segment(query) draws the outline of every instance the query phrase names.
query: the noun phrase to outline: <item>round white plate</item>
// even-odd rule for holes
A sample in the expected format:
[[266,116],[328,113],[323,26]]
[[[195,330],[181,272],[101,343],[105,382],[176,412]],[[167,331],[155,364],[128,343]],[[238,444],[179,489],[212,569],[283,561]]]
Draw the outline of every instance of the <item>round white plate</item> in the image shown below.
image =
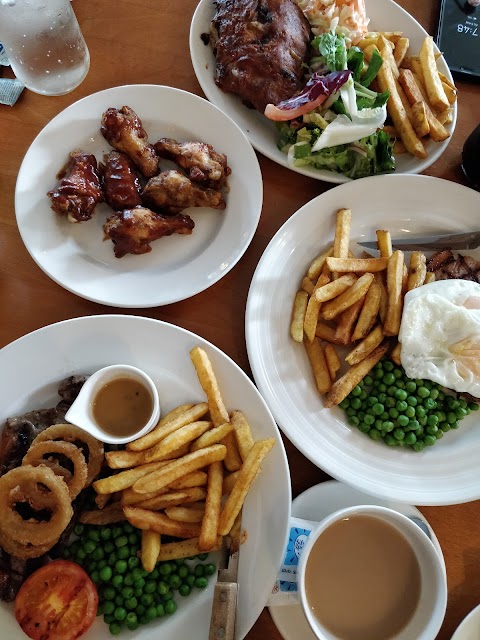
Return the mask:
[[[56,393],[59,380],[75,373],[90,373],[109,364],[122,363],[140,367],[151,376],[158,388],[161,406],[165,412],[184,402],[198,402],[205,398],[188,353],[196,345],[205,347],[210,356],[228,409],[243,409],[250,423],[255,438],[275,437],[276,444],[262,466],[262,472],[252,487],[246,501],[242,523],[249,536],[240,553],[239,576],[240,591],[237,618],[237,638],[243,638],[257,619],[269,596],[284,554],[288,531],[291,497],[288,463],[280,435],[267,406],[250,380],[234,362],[218,349],[198,336],[175,326],[148,318],[117,315],[104,315],[75,319],[48,326],[13,342],[0,351],[0,369],[5,373],[0,386],[0,421],[29,409],[54,405],[59,399]],[[177,640],[196,637],[203,640],[208,637],[214,582],[212,578],[207,591],[197,591],[188,598],[177,598],[178,610],[173,616],[142,627],[130,637],[141,640],[154,640],[160,636],[165,640]],[[0,636],[12,640],[21,640],[25,637],[15,620],[11,605],[0,605]],[[84,640],[106,640],[111,637],[107,626],[98,618]]]
[[[335,511],[349,507],[367,504],[387,507],[408,516],[416,516],[427,522],[422,513],[413,506],[379,499],[375,498],[336,481],[328,481],[312,487],[298,496],[292,503],[292,516],[308,520],[320,521]],[[270,606],[269,610],[273,620],[284,640],[316,640],[300,605]],[[432,541],[445,567],[443,555],[437,538],[430,526]],[[478,640],[478,636],[465,638],[462,636],[461,640]]]
[[470,612],[458,627],[451,640],[480,640],[480,604]]
[[[15,204],[18,227],[28,251],[43,271],[64,288],[86,299],[115,307],[142,308],[164,305],[188,298],[211,286],[231,270],[246,250],[256,229],[261,211],[263,190],[261,174],[256,156],[239,127],[216,107],[198,96],[174,88],[155,85],[130,85],[112,88],[91,95],[75,103],[56,116],[40,133],[29,148],[21,166],[16,187]],[[137,112],[153,144],[161,137],[208,142],[227,155],[232,172],[228,179],[230,191],[226,194],[227,208],[222,211],[205,208],[194,208],[184,211],[193,218],[195,225],[192,235],[174,235],[153,241],[151,253],[114,258],[112,241],[103,242],[102,226],[112,210],[105,204],[98,205],[93,220],[79,224],[72,224],[52,211],[46,193],[57,184],[56,175],[66,161],[71,150],[80,148],[95,155],[98,162],[112,149],[100,133],[100,118],[108,107],[119,107],[127,104]]]
[[[225,93],[214,83],[215,58],[210,46],[206,46],[201,39],[201,33],[209,33],[210,23],[214,15],[214,0],[200,0],[192,20],[190,32],[190,50],[192,62],[198,81],[209,100],[219,107],[234,120],[246,134],[253,146],[260,152],[275,162],[301,174],[332,183],[343,183],[351,180],[342,174],[325,170],[319,170],[309,167],[296,167],[289,164],[286,155],[277,148],[278,134],[274,124],[257,111],[246,107],[238,96]],[[427,33],[419,23],[401,7],[391,0],[366,0],[367,14],[370,18],[369,30],[403,31],[410,40],[410,52],[419,53],[422,42]],[[450,138],[441,143],[427,142],[426,147],[428,155],[424,160],[405,154],[397,155],[397,173],[420,173],[436,161],[445,150],[450,140]],[[438,61],[438,68],[451,80],[451,75],[443,56]],[[457,114],[457,107],[455,103],[453,111],[453,122],[446,127],[453,135]]]
[[480,434],[478,428],[478,414],[473,413],[462,422],[459,430],[450,432],[435,446],[418,453],[405,449],[387,447],[381,442],[375,442],[347,424],[341,408],[325,409],[312,380],[310,366],[303,345],[294,343],[289,333],[293,300],[310,262],[333,242],[335,213],[339,208],[352,208],[352,240],[375,240],[375,229],[389,229],[394,239],[410,233],[417,235],[446,231],[451,233],[478,229],[478,213],[480,209],[480,194],[455,183],[431,177],[394,175],[373,177],[351,182],[329,191],[309,202],[290,218],[271,240],[256,269],[248,296],[246,318],[246,336],[249,359],[257,385],[280,426],[287,436],[306,457],[334,477],[371,494],[412,504],[435,505],[459,503],[480,498]]

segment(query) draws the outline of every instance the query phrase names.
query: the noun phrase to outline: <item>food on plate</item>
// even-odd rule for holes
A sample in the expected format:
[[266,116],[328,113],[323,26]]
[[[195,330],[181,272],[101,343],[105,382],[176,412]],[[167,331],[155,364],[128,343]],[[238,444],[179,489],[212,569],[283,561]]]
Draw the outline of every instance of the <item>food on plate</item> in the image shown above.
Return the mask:
[[104,198],[101,186],[99,173],[95,156],[80,150],[70,152],[68,163],[56,176],[61,183],[47,194],[51,201],[51,208],[59,215],[66,216],[69,222],[74,223],[90,220],[98,203],[102,202]]
[[130,253],[138,255],[148,253],[152,250],[150,243],[156,239],[174,234],[190,235],[195,225],[192,219],[187,215],[179,213],[175,215],[167,216],[158,214],[145,207],[138,207],[114,213],[108,217],[103,227],[104,239],[111,239],[114,245],[115,257],[120,258]]
[[[182,142],[169,138],[162,138],[153,146],[149,144],[147,135],[137,114],[128,105],[119,109],[109,108],[102,115],[101,131],[105,138],[116,150],[104,155],[104,161],[98,168],[95,156],[82,151],[71,151],[69,165],[59,173],[60,185],[46,194],[52,199],[52,209],[72,222],[88,221],[92,216],[98,203],[105,201],[114,211],[103,224],[104,240],[112,239],[116,258],[121,258],[128,254],[140,255],[150,253],[152,241],[172,234],[191,235],[195,225],[190,216],[179,212],[192,207],[206,207],[221,210],[226,208],[224,192],[228,191],[227,178],[231,173],[226,156],[204,142],[188,141]],[[173,169],[160,170],[159,157],[173,161],[189,175]]]
[[[295,295],[290,332],[293,340],[304,345],[318,392],[325,397],[324,404],[327,409],[338,405],[346,411],[349,422],[374,439],[382,439],[389,445],[412,446],[417,452],[439,439],[462,417],[479,406],[473,400],[480,397],[480,283],[466,280],[434,281],[435,277],[427,268],[440,269],[450,264],[453,275],[475,277],[475,261],[469,260],[469,268],[463,258],[456,260],[450,251],[439,252],[428,261],[423,253],[414,250],[406,261],[402,251],[393,251],[390,233],[385,230],[376,230],[379,258],[366,255],[356,259],[349,250],[351,219],[350,210],[340,209],[337,214],[333,246],[313,260],[300,284],[301,288]],[[420,397],[431,399],[424,404],[413,393],[418,386]],[[458,399],[454,393],[468,394],[466,399]],[[437,436],[437,423],[442,423],[441,435]],[[350,347],[340,355],[339,346]]]
[[125,154],[117,151],[112,151],[107,155],[105,155],[102,168],[103,182],[103,189],[105,201],[110,207],[116,211],[120,211],[133,208],[142,204],[140,195],[141,189],[141,184],[133,164],[129,157]]
[[311,35],[309,23],[293,0],[238,0],[233,3],[228,0],[220,0],[215,3],[216,9],[210,30],[210,40],[216,60],[214,80],[216,84],[225,92],[237,94],[245,102],[262,112],[269,103],[276,104],[290,97],[302,88],[304,72],[303,63],[308,58],[308,46]]
[[348,396],[340,403],[340,407],[345,411],[349,424],[358,428],[360,432],[367,434],[373,440],[383,441],[386,445],[407,448],[417,452],[421,451],[426,447],[432,446],[449,431],[459,428],[459,422],[472,411],[479,410],[479,404],[446,393],[438,383],[425,379],[414,379],[407,377],[403,368],[385,357],[372,369],[370,373],[353,388]]
[[428,272],[426,277],[430,275],[434,274],[436,280],[455,279],[462,279],[479,283],[480,285],[480,262],[469,256],[463,256],[459,254],[455,256],[450,249],[445,249],[437,252],[428,259],[427,266]]
[[34,640],[74,640],[87,632],[96,618],[98,602],[98,595],[95,586],[85,571],[77,564],[63,560],[56,560],[35,571],[23,584],[15,600],[15,618],[26,635]]
[[227,157],[223,154],[218,152],[209,144],[201,142],[179,142],[170,138],[162,138],[153,145],[159,157],[168,159],[173,161],[182,168],[188,171],[188,176],[191,181],[202,183],[207,187],[221,189],[226,183],[227,176],[230,175],[231,171],[227,164]]
[[139,117],[134,110],[127,106],[123,106],[121,109],[109,108],[103,113],[101,123],[101,132],[105,139],[117,150],[126,154],[138,168],[145,177],[151,177],[157,174],[159,170],[158,165],[158,158],[153,146],[149,143],[147,134]]
[[399,339],[401,346],[401,363],[408,377],[428,379],[454,391],[467,393],[480,399],[480,284],[463,280],[442,280],[408,292],[405,298],[401,329]]
[[[368,19],[364,0],[297,0],[298,8],[290,1],[267,7],[250,1],[232,3],[224,1],[216,3],[216,12],[211,24],[211,42],[216,60],[215,82],[224,91],[237,94],[276,124],[278,131],[278,148],[288,154],[288,162],[295,167],[305,167],[342,173],[352,179],[395,170],[395,154],[407,152],[421,159],[427,158],[430,140],[439,142],[447,139],[451,133],[446,127],[453,119],[452,105],[456,102],[456,87],[438,70],[432,37],[426,37],[417,56],[411,54],[408,37],[398,31],[368,32]],[[292,56],[298,66],[291,76],[297,86],[286,84],[285,58],[291,64]],[[300,8],[307,20],[306,26],[296,13]],[[281,97],[275,95],[278,81],[282,87]],[[290,14],[288,21],[279,17],[280,11]],[[292,47],[289,38],[294,34],[298,44]]]
[[226,205],[222,192],[216,190],[203,187],[199,184],[191,181],[188,177],[176,170],[166,170],[149,180],[142,192],[142,199],[144,203],[160,213],[172,215],[178,213],[184,209],[192,207],[207,207],[215,209],[225,209]]

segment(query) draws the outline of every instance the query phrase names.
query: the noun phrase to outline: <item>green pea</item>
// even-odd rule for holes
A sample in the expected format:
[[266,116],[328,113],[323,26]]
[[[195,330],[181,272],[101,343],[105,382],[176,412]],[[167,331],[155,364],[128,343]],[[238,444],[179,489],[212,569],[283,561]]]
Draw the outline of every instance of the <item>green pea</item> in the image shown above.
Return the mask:
[[424,404],[425,408],[429,411],[431,411],[437,407],[437,403],[433,400],[431,398],[427,398],[424,402]]
[[104,559],[105,555],[105,553],[102,547],[96,547],[93,552],[92,555],[93,559],[97,561]]
[[358,386],[354,387],[350,394],[351,396],[356,397],[361,396],[359,395],[363,392],[362,391],[361,387],[357,385]]
[[133,556],[128,559],[128,565],[129,569],[133,569],[139,566],[140,562],[140,560],[137,556]]
[[207,578],[202,576],[203,577],[197,577],[195,580],[195,587],[199,588],[200,589],[206,588],[208,584],[208,582]]
[[430,392],[430,397],[434,400],[436,400],[439,396],[439,390],[435,388],[433,388]]
[[378,440],[381,438],[381,434],[379,430],[375,428],[371,428],[368,434],[371,439],[374,440]]
[[411,419],[412,418],[414,418],[416,414],[415,412],[415,408],[409,405],[405,411],[405,416],[406,416]]
[[457,417],[455,413],[453,412],[448,412],[447,415],[447,421],[450,425],[456,422],[457,421]]
[[394,396],[397,400],[404,401],[407,399],[408,395],[406,391],[402,389],[397,388],[397,389]]
[[415,444],[417,442],[417,438],[416,435],[412,432],[410,432],[406,435],[405,440],[406,444],[411,445]]
[[382,414],[384,411],[384,405],[380,403],[377,403],[373,405],[372,408],[374,415],[378,416]]
[[165,612],[166,614],[171,615],[176,612],[177,606],[174,600],[169,600],[164,604]]
[[402,400],[398,400],[396,403],[396,409],[397,409],[399,413],[404,413],[406,410],[408,405],[407,405],[406,401]]
[[373,380],[372,376],[368,375],[364,378],[364,380],[363,381],[366,386],[369,387],[373,384]]
[[376,380],[380,380],[383,378],[384,374],[382,370],[380,369],[374,371],[374,377]]
[[426,411],[424,407],[422,406],[417,406],[415,410],[417,418],[421,418],[426,416]]
[[416,391],[417,387],[416,383],[412,380],[408,380],[405,385],[405,390],[410,394],[414,393]]
[[135,567],[132,571],[132,575],[135,581],[141,579],[145,578],[145,574],[143,570],[139,567]]
[[382,422],[382,431],[386,432],[387,433],[392,432],[394,429],[394,423],[391,421],[387,420]]
[[350,406],[355,410],[356,410],[360,409],[362,405],[362,400],[361,402],[360,398],[357,397],[353,399]]
[[113,601],[111,600],[107,600],[102,603],[104,613],[107,614],[113,614],[114,610],[115,610],[115,605]]
[[133,595],[134,591],[133,587],[129,586],[124,586],[121,591],[122,595],[125,599],[131,598]]
[[439,429],[435,434],[436,439],[438,440],[444,437],[444,433],[443,431]]
[[383,367],[384,370],[389,372],[394,370],[396,368],[395,367],[394,363],[389,360],[386,360],[382,362],[380,367],[381,369]]
[[90,540],[85,541],[84,550],[87,555],[91,554],[95,551],[96,547],[95,541]]
[[[156,591],[156,584],[152,581],[148,582],[147,582],[144,588],[144,592],[148,594],[148,593],[152,593]],[[188,568],[187,571],[188,573]]]
[[400,380],[397,380],[395,385],[397,388],[398,389],[405,390],[405,383],[404,381],[399,379]]
[[405,415],[401,414],[403,415],[399,415],[396,421],[399,426],[402,427],[406,427],[409,423],[409,418]]
[[440,426],[441,431],[445,433],[449,431],[451,428],[450,424],[447,422],[441,422],[439,426]]
[[100,576],[98,571],[96,570],[95,570],[91,572],[90,577],[93,583],[94,582],[97,586],[100,582]]
[[480,405],[478,403],[474,402],[470,402],[468,405],[471,411],[477,411],[480,409]]
[[138,533],[130,533],[128,536],[128,543],[131,545],[137,545],[139,541],[139,536],[136,534]]
[[343,410],[345,410],[350,407],[350,402],[347,396],[343,401],[339,403],[339,407]]
[[118,536],[115,540],[115,544],[117,548],[122,547],[128,544],[128,540],[127,536],[123,535],[122,536]]
[[460,426],[458,422],[453,422],[455,423],[450,424],[451,429],[458,429],[459,427]]
[[118,526],[114,526],[112,529],[112,537],[115,538],[122,535],[123,531],[123,529],[122,528]]
[[118,549],[117,554],[117,558],[123,560],[125,560],[130,557],[130,552],[128,548],[129,547],[123,546]]
[[114,602],[117,608],[118,607],[123,607],[124,603],[124,600],[120,593],[115,597]]
[[427,425],[431,426],[435,426],[437,425],[439,421],[438,417],[432,414],[433,415],[429,415],[427,419]]
[[426,415],[422,417],[418,417],[418,421],[421,426],[426,426],[427,424],[428,419]]
[[421,386],[417,389],[417,393],[420,398],[424,399],[429,397],[430,396],[430,392],[428,388],[425,386]]
[[107,566],[105,566],[100,570],[99,575],[100,578],[102,582],[108,582],[111,580],[113,573],[111,567]]
[[386,392],[388,396],[393,397],[395,396],[395,393],[397,389],[396,387],[392,385],[387,388],[387,392]]
[[137,616],[135,612],[131,611],[126,615],[125,622],[128,626],[128,624],[133,624],[137,623]]
[[123,607],[117,607],[114,612],[115,619],[118,621],[122,621],[126,618],[127,612],[125,608]]
[[125,573],[127,569],[127,562],[124,560],[118,560],[115,564],[115,571],[120,574]]
[[455,413],[458,419],[460,420],[466,416],[467,415],[467,411],[463,408],[461,407],[459,407],[455,409]]
[[127,573],[124,578],[123,580],[125,585],[128,586],[132,586],[134,582],[134,581],[133,577],[131,573]]
[[170,588],[174,589],[178,589],[181,583],[181,578],[176,574],[172,574],[169,578],[168,580]]
[[382,392],[378,394],[378,400],[380,404],[385,404],[387,398],[387,394],[384,392]]
[[403,429],[399,428],[398,428],[393,431],[393,435],[395,439],[399,441],[404,439],[405,437],[405,433]]
[[74,534],[80,537],[83,533],[85,529],[85,525],[79,523],[74,526]]
[[393,373],[389,372],[383,377],[384,384],[389,386],[394,384],[395,382],[395,377]]
[[167,584],[164,582],[162,581],[158,583],[157,588],[157,593],[162,596],[166,593],[168,592],[169,588]]
[[135,597],[140,598],[143,594],[143,589],[139,588],[135,588],[134,591],[134,593]]
[[163,604],[161,603],[160,603],[156,605],[156,617],[160,617],[158,618],[164,617],[165,613],[165,609]]
[[113,622],[109,624],[109,630],[112,636],[113,635],[119,635],[121,632],[121,625],[117,622]]
[[360,422],[360,421],[359,417],[355,416],[350,416],[348,419],[349,424],[350,424],[353,426],[358,426]]
[[105,526],[106,527],[101,527],[100,532],[100,539],[104,541],[109,541],[112,535],[111,529],[109,527]]
[[113,553],[110,553],[107,559],[107,563],[111,566],[114,566],[117,561],[117,557],[116,553],[112,552]]
[[205,572],[205,568],[203,565],[199,564],[197,564],[194,569],[194,573],[193,571],[195,577],[201,577],[203,576]]
[[217,569],[215,565],[211,562],[211,563],[204,565],[203,570],[203,574],[206,576],[212,576],[215,572]]
[[76,555],[77,559],[81,561],[85,559],[87,555],[87,554],[84,548],[79,548]]
[[136,597],[132,596],[125,600],[125,608],[130,611],[136,609],[138,605],[138,601]]
[[191,587],[188,584],[184,583],[182,584],[181,584],[178,590],[180,595],[182,596],[186,596],[190,595],[191,591]]
[[185,565],[183,565],[179,567],[177,572],[180,578],[184,578],[189,574],[189,570],[187,566]]
[[137,619],[137,621],[133,623],[126,623],[127,628],[132,631],[134,631],[139,628],[139,623]]
[[424,444],[427,446],[432,446],[435,444],[436,440],[435,436],[430,434],[428,435],[426,435],[424,439]]
[[371,426],[364,422],[361,422],[358,426],[359,431],[360,431],[363,433],[369,433]]
[[154,599],[152,594],[143,594],[140,599],[141,603],[142,604],[147,607],[151,605],[153,603]]
[[104,550],[105,554],[109,554],[113,552],[115,548],[114,544],[110,541],[107,541],[104,545]]
[[374,416],[373,416],[370,414],[366,414],[364,418],[364,420],[365,424],[370,425],[370,426],[374,424],[375,420]]
[[388,434],[385,439],[385,443],[389,446],[395,446],[399,443],[398,442],[392,435]]
[[143,578],[139,578],[133,582],[133,585],[135,589],[143,589],[145,585],[145,581]]
[[191,587],[193,587],[194,586],[195,580],[196,579],[194,575],[193,574],[189,574],[183,581]]
[[425,445],[423,441],[418,441],[413,445],[413,449],[418,452],[422,451]]
[[367,399],[368,395],[366,391],[364,390],[363,389],[359,397],[363,401]]
[[409,425],[409,430],[412,431],[417,431],[420,427],[420,423],[417,421],[419,420],[410,420]]
[[115,619],[113,613],[111,614],[104,614],[104,622],[107,624],[109,624],[115,621]]
[[166,602],[169,600],[173,599],[173,592],[170,590],[168,590],[162,597],[163,601]]
[[145,613],[145,615],[148,621],[150,621],[156,618],[157,615],[155,606],[151,606],[149,607],[148,607]]

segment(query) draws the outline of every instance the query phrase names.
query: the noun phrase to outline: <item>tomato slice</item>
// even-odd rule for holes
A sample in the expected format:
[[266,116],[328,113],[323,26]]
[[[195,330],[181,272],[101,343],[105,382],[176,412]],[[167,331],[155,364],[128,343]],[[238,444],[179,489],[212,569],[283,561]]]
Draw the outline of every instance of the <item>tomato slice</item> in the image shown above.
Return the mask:
[[90,627],[95,619],[98,605],[98,594],[95,586],[85,571],[75,563],[63,560],[57,560],[47,564],[36,571],[27,579],[18,592],[15,602],[15,616],[23,631],[34,640],[74,640],[84,634]]

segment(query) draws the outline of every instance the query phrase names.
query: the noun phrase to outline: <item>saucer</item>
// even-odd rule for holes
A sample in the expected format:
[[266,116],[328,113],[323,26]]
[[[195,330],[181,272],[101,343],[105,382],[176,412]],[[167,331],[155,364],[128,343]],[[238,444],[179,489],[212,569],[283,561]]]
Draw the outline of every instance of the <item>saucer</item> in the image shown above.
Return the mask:
[[480,605],[472,610],[465,618],[455,632],[451,640],[479,640],[480,616]]
[[[389,508],[408,516],[417,516],[427,522],[424,516],[416,507],[401,503],[381,499],[362,492],[335,480],[331,480],[319,484],[310,488],[295,498],[292,504],[291,516],[304,519],[319,521],[337,510],[358,505],[377,505]],[[269,611],[276,626],[284,640],[316,640],[299,603],[294,605],[286,605],[270,606]],[[434,546],[440,557],[445,571],[445,565],[441,548],[433,530],[429,526]],[[455,640],[475,640],[469,635],[455,637]],[[477,614],[480,614],[480,606]]]

